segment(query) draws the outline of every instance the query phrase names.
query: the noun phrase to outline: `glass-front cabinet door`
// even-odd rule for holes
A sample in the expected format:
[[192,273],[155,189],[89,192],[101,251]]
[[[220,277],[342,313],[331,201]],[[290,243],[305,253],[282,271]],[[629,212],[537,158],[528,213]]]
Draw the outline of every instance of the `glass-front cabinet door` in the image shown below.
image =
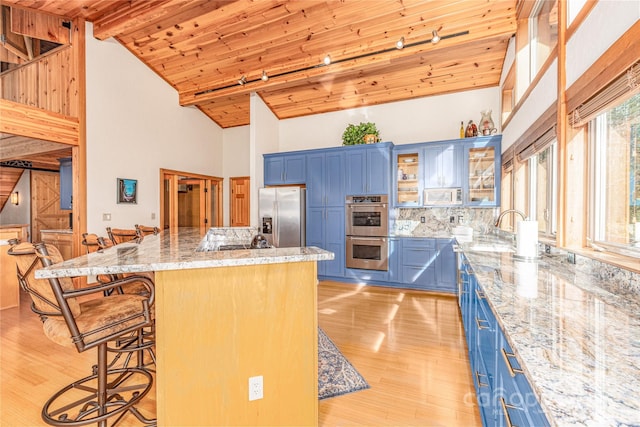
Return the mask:
[[465,150],[466,172],[466,205],[498,206],[500,202],[499,199],[499,178],[495,175],[499,173],[500,163],[500,148],[499,141],[489,141],[485,142],[478,142],[468,145]]
[[395,160],[394,193],[395,198],[394,203],[395,206],[421,206],[421,189],[422,185],[421,172],[421,150],[417,149],[411,150],[394,151]]

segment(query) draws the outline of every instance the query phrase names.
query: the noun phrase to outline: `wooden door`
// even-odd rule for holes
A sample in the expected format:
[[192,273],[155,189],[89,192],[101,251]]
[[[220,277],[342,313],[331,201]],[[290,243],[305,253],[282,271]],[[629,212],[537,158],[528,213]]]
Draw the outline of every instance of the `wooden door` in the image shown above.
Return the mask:
[[31,171],[31,234],[33,243],[41,241],[40,230],[55,229],[67,229],[70,227],[69,220],[70,220],[69,211],[64,211],[60,209],[60,178],[58,172]]
[[230,223],[232,227],[249,226],[250,202],[250,177],[234,177],[230,179]]

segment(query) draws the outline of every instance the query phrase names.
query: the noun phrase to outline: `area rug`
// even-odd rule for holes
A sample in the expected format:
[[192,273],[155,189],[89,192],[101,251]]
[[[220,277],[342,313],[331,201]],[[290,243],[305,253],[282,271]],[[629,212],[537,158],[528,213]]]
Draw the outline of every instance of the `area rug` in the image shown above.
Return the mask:
[[322,329],[318,328],[318,399],[320,400],[341,395],[369,388],[369,385],[353,366],[342,354],[331,340],[327,336]]

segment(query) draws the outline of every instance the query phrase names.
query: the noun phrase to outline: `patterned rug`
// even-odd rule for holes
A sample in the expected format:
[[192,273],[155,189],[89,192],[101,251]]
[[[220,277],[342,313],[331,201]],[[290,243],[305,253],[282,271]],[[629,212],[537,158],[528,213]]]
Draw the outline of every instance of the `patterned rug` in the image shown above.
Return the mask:
[[319,327],[318,330],[318,396],[319,400],[337,396],[369,388],[368,384],[364,379],[351,364],[342,354],[335,345]]

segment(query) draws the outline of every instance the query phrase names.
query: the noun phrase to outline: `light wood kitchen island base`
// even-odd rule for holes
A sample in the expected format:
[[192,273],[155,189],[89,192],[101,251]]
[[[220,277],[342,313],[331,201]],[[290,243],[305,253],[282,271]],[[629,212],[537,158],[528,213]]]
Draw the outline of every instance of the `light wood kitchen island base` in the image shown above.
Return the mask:
[[[316,261],[164,271],[155,272],[156,291],[157,409],[158,425],[171,426],[254,425],[285,425],[310,426],[318,424],[318,380]],[[264,376],[264,399],[249,401],[248,383],[251,376]]]

